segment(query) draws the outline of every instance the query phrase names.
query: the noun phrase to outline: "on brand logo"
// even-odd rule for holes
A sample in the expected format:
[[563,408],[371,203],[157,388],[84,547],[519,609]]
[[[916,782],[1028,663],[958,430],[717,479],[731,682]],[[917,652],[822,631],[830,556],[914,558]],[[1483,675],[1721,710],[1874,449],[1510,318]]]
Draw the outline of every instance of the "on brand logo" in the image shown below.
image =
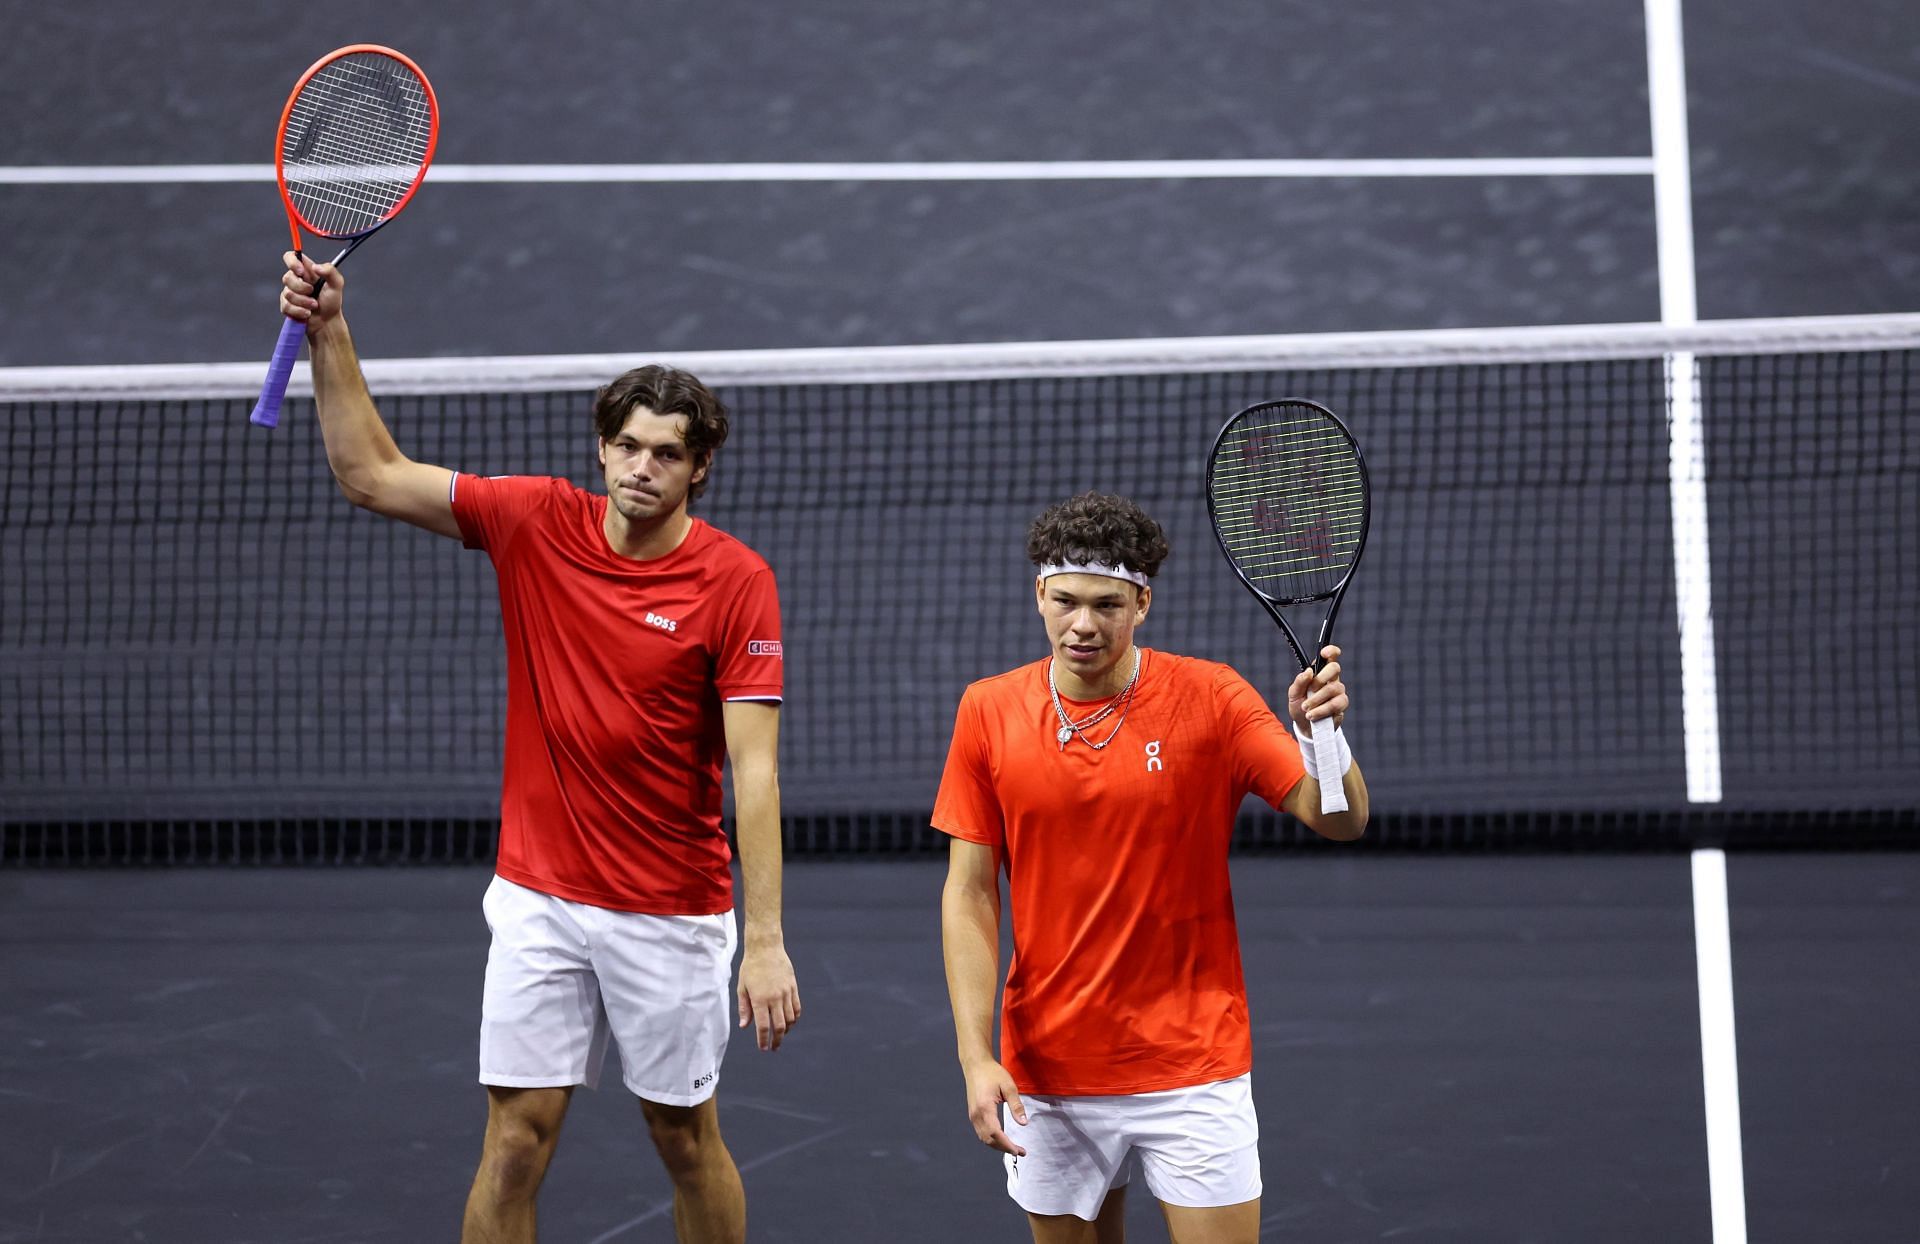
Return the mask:
[[1145,748],[1146,766],[1148,772],[1158,771],[1164,769],[1164,764],[1160,757],[1161,741],[1155,740],[1148,743]]

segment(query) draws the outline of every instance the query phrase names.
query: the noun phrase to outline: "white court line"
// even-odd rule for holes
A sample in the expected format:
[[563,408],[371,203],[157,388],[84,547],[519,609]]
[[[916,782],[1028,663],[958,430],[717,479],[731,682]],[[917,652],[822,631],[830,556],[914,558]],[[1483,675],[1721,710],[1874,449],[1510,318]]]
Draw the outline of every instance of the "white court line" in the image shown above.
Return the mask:
[[[1681,701],[1688,801],[1713,804],[1722,800],[1722,770],[1718,716],[1704,440],[1696,364],[1692,354],[1668,354],[1671,518],[1681,670]],[[1649,93],[1653,149],[1657,247],[1663,323],[1672,327],[1691,327],[1697,319],[1682,27],[1679,0],[1646,0]]]
[[[429,170],[427,181],[500,184],[535,183],[886,182],[1197,179],[1509,177],[1653,175],[1656,163],[1653,157],[1493,158],[1445,159],[1293,159],[969,162],[622,164],[436,164]],[[196,164],[192,165],[0,166],[0,185],[170,184],[275,181],[272,164]]]
[[1747,1238],[1736,1044],[1725,855],[1720,849],[1701,849],[1692,854],[1693,895],[1704,1095],[1705,1101],[1711,1212],[1714,1244],[1745,1244]]
[[[1695,354],[1676,350],[1666,356],[1669,387],[1669,474],[1682,680],[1682,707],[1688,798],[1693,803],[1719,802],[1722,790],[1711,602],[1711,572],[1702,416]],[[1725,856],[1719,849],[1703,849],[1692,853],[1697,978],[1712,1236],[1714,1244],[1747,1244],[1743,1165]],[[1697,322],[1681,0],[1645,0],[1658,262],[1664,325],[1685,329]]]
[[1696,356],[1689,351],[1666,354],[1669,401],[1669,485],[1681,675],[1681,702],[1688,802],[1713,804],[1722,800],[1722,772],[1718,726],[1717,671],[1711,603],[1711,561],[1703,421]]

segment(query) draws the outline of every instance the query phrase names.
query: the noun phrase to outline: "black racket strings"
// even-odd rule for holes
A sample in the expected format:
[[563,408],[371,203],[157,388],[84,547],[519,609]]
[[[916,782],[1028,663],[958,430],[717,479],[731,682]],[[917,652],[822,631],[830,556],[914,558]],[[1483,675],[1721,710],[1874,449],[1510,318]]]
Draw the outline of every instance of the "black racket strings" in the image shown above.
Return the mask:
[[1356,559],[1365,528],[1366,480],[1356,447],[1338,426],[1316,413],[1275,418],[1244,417],[1222,435],[1215,455],[1211,482],[1221,543],[1245,575],[1264,592],[1284,602],[1314,599],[1334,589]]

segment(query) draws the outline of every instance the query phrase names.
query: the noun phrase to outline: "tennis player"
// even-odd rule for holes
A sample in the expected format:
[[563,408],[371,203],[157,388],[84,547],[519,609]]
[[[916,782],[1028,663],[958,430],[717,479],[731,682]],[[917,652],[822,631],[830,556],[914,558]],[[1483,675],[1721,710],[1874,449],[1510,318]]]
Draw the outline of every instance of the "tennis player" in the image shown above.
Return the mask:
[[[1138,647],[1134,636],[1152,606],[1151,580],[1169,552],[1162,529],[1130,500],[1090,492],[1047,509],[1028,533],[1037,604],[1051,650],[1047,657],[969,686],[961,701],[932,823],[953,838],[942,906],[945,962],[971,1122],[979,1140],[1003,1153],[1009,1194],[1026,1212],[1037,1244],[1123,1240],[1125,1188],[1136,1163],[1177,1244],[1253,1244],[1259,1233],[1261,1182],[1250,1080],[1251,1038],[1226,857],[1237,811],[1249,791],[1336,841],[1360,837],[1369,817],[1361,771],[1344,760],[1348,812],[1326,817],[1299,738],[1310,719],[1342,721],[1349,703],[1335,647],[1319,675],[1300,674],[1286,691],[1292,735],[1244,678],[1226,665]],[[1008,876],[1014,950],[1003,998],[999,1058],[992,1047],[1002,867]]]
[[493,938],[485,978],[478,1075],[490,1098],[483,1152],[463,1220],[467,1243],[535,1240],[535,1201],[575,1085],[595,1085],[611,1039],[675,1189],[674,1220],[680,1241],[735,1242],[745,1239],[744,1187],[719,1131],[714,1093],[728,1038],[728,987],[736,936],[729,844],[721,827],[722,757],[731,759],[747,917],[736,997],[739,1025],[753,1024],[760,1049],[775,1050],[801,1013],[796,981],[783,941],[776,738],[783,679],[780,621],[772,570],[747,546],[689,514],[729,429],[721,403],[692,375],[656,366],[629,371],[599,391],[592,410],[606,497],[551,477],[479,477],[411,461],[400,452],[371,400],[342,311],[344,284],[338,271],[287,253],[280,309],[306,325],[320,427],[335,480],[355,505],[485,550],[496,568],[508,657],[508,704],[497,873],[483,902]]

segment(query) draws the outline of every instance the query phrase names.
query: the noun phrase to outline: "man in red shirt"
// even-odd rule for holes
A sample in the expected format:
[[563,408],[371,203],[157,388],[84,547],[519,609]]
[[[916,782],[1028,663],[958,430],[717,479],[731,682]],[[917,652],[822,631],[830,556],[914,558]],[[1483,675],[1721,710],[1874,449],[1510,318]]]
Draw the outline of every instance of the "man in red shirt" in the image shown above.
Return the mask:
[[508,699],[498,871],[483,904],[493,934],[483,1000],[479,1078],[489,1089],[488,1126],[461,1236],[468,1244],[535,1239],[535,1201],[575,1085],[594,1085],[611,1039],[675,1188],[674,1222],[681,1241],[741,1242],[746,1236],[742,1180],[719,1134],[714,1096],[729,1025],[728,985],[736,935],[729,845],[720,824],[722,759],[731,758],[747,918],[736,998],[740,1026],[753,1023],[760,1049],[776,1049],[801,1010],[782,931],[776,740],[783,681],[779,613],[772,571],[753,550],[687,513],[727,433],[726,413],[705,386],[688,374],[654,366],[629,372],[598,392],[593,413],[607,497],[552,478],[471,476],[409,460],[397,448],[370,398],[342,312],[344,284],[336,269],[287,253],[281,309],[306,325],[319,420],[333,476],[354,504],[485,550],[496,567],[508,659]]
[[[1229,666],[1137,647],[1133,637],[1153,601],[1149,582],[1169,551],[1161,528],[1128,499],[1089,493],[1051,507],[1033,523],[1027,546],[1051,656],[969,686],[961,702],[932,824],[953,837],[943,908],[945,960],[971,1119],[979,1140],[1005,1154],[1009,1194],[1025,1209],[1038,1244],[1114,1244],[1124,1237],[1123,1191],[1136,1161],[1178,1244],[1251,1244],[1259,1235],[1260,1174],[1250,1080],[1252,1048],[1227,861],[1234,820],[1245,795],[1255,793],[1332,840],[1359,838],[1368,819],[1367,787],[1341,741],[1291,737],[1255,690]],[[1349,704],[1334,646],[1319,675],[1300,674],[1288,688],[1288,712],[1299,735],[1311,719],[1341,721]],[[1302,750],[1317,744],[1342,748],[1349,812],[1323,817],[1316,783]],[[996,1060],[991,1031],[998,963],[1000,869],[1007,873],[1014,939]]]

